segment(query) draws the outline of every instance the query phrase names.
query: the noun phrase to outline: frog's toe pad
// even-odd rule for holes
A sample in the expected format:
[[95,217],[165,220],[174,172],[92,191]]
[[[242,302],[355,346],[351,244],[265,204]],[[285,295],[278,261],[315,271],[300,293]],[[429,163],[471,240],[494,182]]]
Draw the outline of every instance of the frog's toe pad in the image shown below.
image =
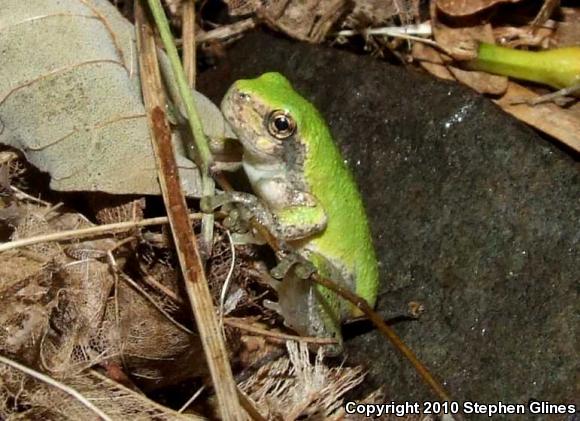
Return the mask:
[[316,272],[316,268],[312,263],[308,262],[301,262],[295,266],[295,273],[298,278],[305,280],[309,278]]
[[270,300],[265,299],[263,302],[264,307],[270,310],[274,311],[281,316],[282,316],[282,309],[278,303]]
[[290,253],[281,260],[271,271],[272,276],[277,279],[283,279],[292,270],[294,271],[294,275],[301,279],[308,279],[316,270],[315,266],[304,257],[296,253]]
[[203,196],[200,199],[200,208],[203,213],[212,213],[216,209],[229,203],[235,201],[234,196],[230,193],[223,193],[223,194]]

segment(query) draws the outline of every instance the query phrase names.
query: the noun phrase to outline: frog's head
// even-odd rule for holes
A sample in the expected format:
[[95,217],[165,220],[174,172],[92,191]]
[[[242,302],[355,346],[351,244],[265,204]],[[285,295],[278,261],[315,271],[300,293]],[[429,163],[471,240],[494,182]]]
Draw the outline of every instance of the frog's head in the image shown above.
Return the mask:
[[256,79],[240,80],[234,83],[224,97],[221,106],[224,115],[243,144],[244,152],[260,160],[285,162],[290,151],[296,151],[298,146],[317,138],[310,133],[320,126],[320,116],[315,107],[295,91],[287,79],[279,73],[270,72],[264,74]]

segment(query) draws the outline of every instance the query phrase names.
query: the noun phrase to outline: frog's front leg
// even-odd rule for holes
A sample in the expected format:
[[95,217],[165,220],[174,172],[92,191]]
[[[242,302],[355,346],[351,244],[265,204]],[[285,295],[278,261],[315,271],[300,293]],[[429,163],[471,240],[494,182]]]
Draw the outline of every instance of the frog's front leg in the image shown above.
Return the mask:
[[239,192],[228,192],[213,196],[205,196],[201,198],[200,205],[202,212],[209,213],[220,207],[233,203],[242,204],[247,210],[247,212],[236,212],[236,218],[243,217],[244,213],[249,213],[262,225],[269,228],[275,224],[274,217],[270,211],[259,201],[257,197],[249,193]]
[[[241,192],[229,192],[215,196],[202,198],[201,203],[202,212],[210,212],[219,207],[231,202],[243,204],[257,221],[261,225],[268,229],[275,238],[284,241],[290,241],[303,239],[323,231],[327,223],[327,215],[323,208],[315,197],[307,192],[291,189],[287,180],[279,178],[263,179],[253,185],[258,196],[264,198],[263,202],[252,194]],[[268,207],[264,206],[264,202],[269,203]]]
[[286,177],[272,177],[259,180],[253,184],[256,195],[264,199],[273,215],[275,227],[274,235],[281,240],[289,241],[305,239],[324,230],[327,224],[327,214],[317,198],[308,192],[296,189]]

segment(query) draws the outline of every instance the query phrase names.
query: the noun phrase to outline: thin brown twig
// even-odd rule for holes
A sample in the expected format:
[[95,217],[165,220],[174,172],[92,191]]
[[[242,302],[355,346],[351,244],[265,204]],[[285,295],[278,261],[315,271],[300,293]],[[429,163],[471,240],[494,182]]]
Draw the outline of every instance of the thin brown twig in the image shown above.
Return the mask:
[[322,277],[315,273],[311,279],[318,284],[334,292],[355,305],[364,313],[379,330],[395,347],[399,351],[407,358],[421,377],[443,401],[451,401],[451,397],[439,382],[435,379],[427,368],[417,357],[414,353],[400,338],[392,328],[385,323],[381,316],[372,309],[365,300],[360,297],[349,290],[326,278]]
[[195,333],[176,320],[158,303],[155,300],[150,294],[146,291],[136,282],[126,274],[122,271],[117,268],[119,276],[139,293],[148,301],[166,318],[179,329],[186,333],[190,335],[194,335]]
[[44,206],[48,206],[52,205],[48,202],[30,195],[14,186],[11,185],[10,188],[16,198],[20,200],[27,200]]
[[333,344],[337,344],[336,340],[329,338],[306,337],[275,332],[255,327],[243,322],[241,322],[236,318],[224,318],[224,324],[242,330],[258,335],[282,341],[288,341],[288,340],[322,345]]
[[147,112],[148,120],[161,189],[170,224],[171,230],[187,293],[196,322],[219,405],[221,416],[224,420],[242,420],[243,412],[238,399],[236,387],[225,346],[213,304],[195,234],[189,222],[186,202],[182,190],[171,138],[172,134],[164,111],[165,102],[161,101],[162,83],[158,64],[156,47],[152,29],[141,3],[137,0],[135,12],[138,40],[142,87]]
[[[16,240],[0,244],[0,252],[32,245],[45,242],[63,241],[97,236],[117,233],[119,232],[128,231],[137,227],[142,227],[156,225],[161,225],[169,223],[168,217],[157,217],[155,218],[150,218],[139,221],[130,221],[101,225],[93,227],[63,231]],[[193,213],[189,215],[190,220],[197,219],[202,219],[201,213]]]
[[140,261],[138,267],[138,268],[144,282],[159,292],[163,294],[177,304],[183,304],[183,300],[178,294],[168,287],[164,285],[159,281],[152,275],[148,273],[146,269]]
[[223,41],[233,37],[239,36],[239,35],[252,29],[256,26],[256,20],[253,18],[249,18],[227,25],[221,26],[206,32],[202,32],[196,36],[196,43],[199,44],[211,41]]
[[267,421],[257,410],[254,403],[250,399],[243,391],[238,388],[237,390],[239,402],[253,420],[260,421]]

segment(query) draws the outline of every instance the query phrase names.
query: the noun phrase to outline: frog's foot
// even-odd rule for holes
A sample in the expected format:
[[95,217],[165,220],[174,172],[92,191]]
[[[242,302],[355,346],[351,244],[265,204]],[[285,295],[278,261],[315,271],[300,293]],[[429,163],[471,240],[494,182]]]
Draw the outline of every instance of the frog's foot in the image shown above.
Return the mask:
[[[222,209],[227,215],[223,221],[224,227],[232,233],[232,240],[234,244],[256,244],[260,245],[264,244],[264,240],[252,233],[252,227],[249,221],[253,215],[251,210],[245,206],[238,206],[239,200],[241,196],[246,196],[246,194],[237,192],[230,192],[214,196],[205,196],[200,199],[200,207],[203,213],[211,213],[217,208],[222,207]],[[244,198],[244,203],[252,203],[256,198],[248,194],[249,198]]]
[[261,238],[249,232],[247,233],[238,233],[232,232],[231,235],[233,245],[247,245],[251,244],[258,245],[263,245],[267,243]]
[[578,101],[577,97],[580,92],[580,83],[564,88],[554,92],[539,96],[536,96],[531,98],[527,96],[518,96],[510,100],[509,105],[515,105],[526,104],[530,106],[535,106],[540,104],[552,102],[557,105],[563,107],[570,105],[570,103]]
[[262,301],[265,308],[271,310],[275,312],[280,316],[284,316],[282,309],[282,308],[279,303],[271,301],[271,300],[266,299]]
[[259,201],[257,197],[251,194],[242,192],[228,192],[214,196],[205,196],[200,199],[200,207],[203,213],[212,213],[216,208],[221,207],[230,203],[235,203],[243,205],[244,211],[243,215],[245,219],[249,220],[252,216],[261,225],[267,228],[276,230],[277,224],[274,215],[265,207],[263,203]]
[[203,212],[211,212],[217,208],[229,203],[238,203],[246,205],[251,211],[254,207],[259,206],[259,202],[256,196],[248,193],[233,191],[227,192],[218,195],[210,196],[204,196],[201,198],[200,205]]
[[210,174],[214,175],[221,172],[234,172],[238,170],[242,167],[241,161],[219,161],[215,160],[210,169]]
[[[290,323],[288,322],[286,318],[287,314],[284,310],[282,306],[277,302],[272,301],[267,299],[265,299],[262,303],[265,308],[269,310],[273,311],[279,316],[282,318],[284,326],[290,329],[294,329],[294,326]],[[302,331],[302,334],[306,335],[306,333]]]
[[249,218],[246,212],[242,209],[238,207],[232,206],[227,209],[223,209],[228,213],[226,217],[223,221],[224,227],[229,230],[236,233],[247,233],[252,230],[250,229]]
[[287,275],[293,268],[293,275],[303,280],[308,279],[312,274],[316,272],[316,267],[309,261],[297,253],[291,252],[283,257],[277,265],[270,272],[273,277],[277,279],[284,279]]
[[200,202],[200,208],[203,213],[213,213],[214,210],[227,204],[233,202],[233,200],[230,193],[221,194],[212,196],[205,196],[201,197]]
[[262,283],[269,286],[277,292],[279,292],[281,288],[282,284],[282,281],[280,281],[274,278],[270,273],[266,267],[259,269],[259,273]]

